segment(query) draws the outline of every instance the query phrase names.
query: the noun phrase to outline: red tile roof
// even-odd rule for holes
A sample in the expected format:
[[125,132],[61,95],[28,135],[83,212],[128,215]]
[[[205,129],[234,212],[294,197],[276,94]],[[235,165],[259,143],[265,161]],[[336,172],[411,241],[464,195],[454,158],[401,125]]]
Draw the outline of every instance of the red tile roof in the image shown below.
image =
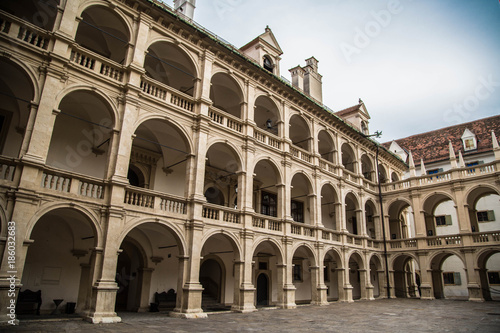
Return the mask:
[[[500,115],[499,115],[440,129],[415,135],[405,138],[395,140],[401,148],[405,149],[407,152],[411,151],[415,164],[419,166],[421,158],[426,163],[449,159],[449,140],[451,140],[456,156],[458,157],[458,151],[461,150],[464,157],[475,154],[490,151],[492,150],[491,132],[494,131],[498,139],[500,135]],[[477,149],[464,152],[463,142],[461,138],[467,128],[476,136],[477,142]],[[388,150],[392,142],[387,142],[382,144]]]
[[345,115],[357,110],[359,110],[362,104],[363,103],[360,103],[356,105],[339,111],[335,112],[335,116],[336,115],[342,118]]

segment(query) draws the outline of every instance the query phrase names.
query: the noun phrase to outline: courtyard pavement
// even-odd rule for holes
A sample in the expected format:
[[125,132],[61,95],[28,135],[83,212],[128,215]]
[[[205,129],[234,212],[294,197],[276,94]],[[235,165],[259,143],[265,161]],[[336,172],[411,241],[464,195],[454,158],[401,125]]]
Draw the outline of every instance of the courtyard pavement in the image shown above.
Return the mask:
[[246,314],[232,313],[223,313],[211,314],[205,319],[181,319],[168,317],[166,313],[120,313],[123,322],[115,324],[91,324],[73,317],[68,318],[52,319],[48,316],[43,318],[22,320],[18,326],[0,326],[0,332],[20,332],[27,333],[58,332],[79,333],[94,332],[117,333],[177,332],[337,332],[349,333],[382,332],[386,333],[399,332],[431,332],[435,333],[446,332],[479,332],[483,333],[500,332],[500,302],[486,302],[480,303],[464,301],[446,300],[425,301],[416,299],[382,299],[373,301],[357,301],[353,303],[332,303],[327,306],[299,306],[294,310],[271,309],[261,309],[256,312]]

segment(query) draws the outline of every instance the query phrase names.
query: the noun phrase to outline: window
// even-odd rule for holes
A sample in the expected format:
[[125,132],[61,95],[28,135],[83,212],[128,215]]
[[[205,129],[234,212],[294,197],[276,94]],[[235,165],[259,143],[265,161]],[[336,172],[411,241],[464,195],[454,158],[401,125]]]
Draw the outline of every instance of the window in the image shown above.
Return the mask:
[[302,265],[299,263],[294,263],[293,268],[293,281],[302,281]]
[[461,137],[464,149],[464,151],[468,151],[472,150],[477,149],[477,142],[475,134],[468,129],[465,129],[465,130],[462,136]]
[[304,205],[303,203],[298,201],[292,200],[291,203],[291,215],[294,221],[297,222],[304,222]]
[[444,169],[441,168],[437,169],[427,170],[427,174],[430,175],[440,173],[444,171],[442,170]]
[[273,69],[274,67],[272,63],[270,58],[268,56],[264,56],[263,61],[263,65],[264,69],[268,70],[269,72],[273,73]]
[[437,226],[441,226],[452,225],[452,220],[451,215],[443,215],[439,216],[435,216],[436,224]]
[[267,262],[263,262],[259,261],[259,270],[267,270],[268,268],[268,264]]
[[488,275],[489,284],[492,285],[500,285],[500,272],[496,271],[492,271],[494,272],[489,272],[487,273]]
[[270,216],[277,217],[277,195],[272,193],[266,192],[262,192],[261,199],[261,214]]
[[494,212],[493,210],[490,210],[486,211],[478,211],[477,214],[477,221],[480,222],[488,222],[495,221],[495,217]]
[[474,138],[468,138],[463,140],[464,144],[464,150],[466,151],[475,149],[476,147]]
[[444,285],[461,285],[461,276],[459,272],[443,272],[443,279]]

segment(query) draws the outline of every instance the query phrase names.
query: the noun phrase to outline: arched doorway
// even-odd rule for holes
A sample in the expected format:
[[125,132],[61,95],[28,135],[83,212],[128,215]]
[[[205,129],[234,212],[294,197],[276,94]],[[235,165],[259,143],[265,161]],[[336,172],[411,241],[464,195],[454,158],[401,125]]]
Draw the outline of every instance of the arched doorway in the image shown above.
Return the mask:
[[208,238],[203,244],[201,251],[201,255],[202,259],[199,274],[199,281],[203,288],[201,307],[205,312],[228,310],[235,301],[237,302],[240,290],[240,274],[235,263],[240,260],[240,251],[233,238],[225,233],[215,233]]
[[467,287],[467,278],[462,259],[455,254],[446,252],[436,255],[432,260],[430,266],[432,273],[432,282],[434,293],[434,297],[437,299],[451,298],[460,299],[468,299],[469,295]]
[[408,298],[417,296],[417,284],[415,272],[417,271],[417,264],[416,260],[412,257],[404,254],[397,257],[393,262],[393,267],[394,295],[399,298]]
[[117,262],[115,279],[118,287],[115,306],[116,311],[127,311],[140,312],[149,311],[151,302],[156,304],[156,293],[160,294],[167,293],[173,298],[156,306],[158,311],[173,310],[176,306],[176,298],[182,297],[182,280],[179,276],[179,259],[184,253],[181,240],[173,227],[162,221],[140,223],[126,234],[121,243]]
[[216,306],[221,303],[222,298],[223,284],[223,277],[222,270],[221,266],[217,260],[213,259],[206,259],[202,264],[200,270],[200,282],[204,289],[202,295],[202,307],[205,311]]
[[140,249],[129,239],[125,239],[121,246],[122,252],[119,254],[117,262],[117,268],[115,280],[119,289],[117,290],[115,306],[115,311],[138,311],[140,307],[140,299],[141,287],[139,283],[139,271],[144,265]]
[[21,291],[29,290],[34,291],[40,290],[42,301],[40,313],[51,313],[55,308],[54,299],[62,299],[58,309],[64,309],[70,303],[76,304],[78,313],[87,309],[91,291],[93,266],[93,249],[98,245],[97,232],[91,218],[79,210],[72,208],[58,208],[44,214],[36,223],[31,233],[30,237],[33,241],[28,250],[21,282],[22,286]]
[[269,305],[269,280],[266,274],[264,273],[260,273],[257,279],[257,286],[256,290],[257,294],[257,306],[265,306]]

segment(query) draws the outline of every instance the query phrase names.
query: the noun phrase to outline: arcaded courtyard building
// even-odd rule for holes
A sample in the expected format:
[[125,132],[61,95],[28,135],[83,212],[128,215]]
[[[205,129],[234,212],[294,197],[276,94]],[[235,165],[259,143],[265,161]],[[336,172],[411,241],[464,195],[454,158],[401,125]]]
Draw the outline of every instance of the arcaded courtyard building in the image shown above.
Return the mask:
[[[381,297],[419,297],[426,299],[459,296],[476,301],[493,299],[491,284],[498,283],[500,240],[499,186],[500,149],[494,133],[500,132],[498,120],[488,130],[487,161],[467,167],[460,158],[460,146],[449,148],[448,167],[434,174],[417,174],[412,157],[382,146],[369,137],[369,114],[363,101],[350,108],[335,113],[323,105],[318,60],[312,57],[291,70],[291,83],[281,77],[279,62],[283,52],[270,28],[240,49],[236,48],[192,22],[193,1],[175,3],[183,10],[174,10],[155,0],[51,0],[43,1],[5,1],[0,4],[0,242],[1,248],[0,293],[2,322],[7,316],[13,274],[17,294],[40,290],[42,314],[55,310],[54,300],[76,304],[76,312],[96,323],[120,321],[117,311],[148,311],[156,302],[155,293],[170,293],[158,306],[170,306],[172,315],[202,318],[213,304],[244,313],[262,306],[294,307],[299,303],[326,304],[331,301],[348,301]],[[463,293],[447,294],[446,289],[459,285],[456,273],[460,273]],[[450,271],[456,264],[442,268],[450,257],[458,262],[460,271]],[[15,247],[9,237],[11,221],[15,223]]]

